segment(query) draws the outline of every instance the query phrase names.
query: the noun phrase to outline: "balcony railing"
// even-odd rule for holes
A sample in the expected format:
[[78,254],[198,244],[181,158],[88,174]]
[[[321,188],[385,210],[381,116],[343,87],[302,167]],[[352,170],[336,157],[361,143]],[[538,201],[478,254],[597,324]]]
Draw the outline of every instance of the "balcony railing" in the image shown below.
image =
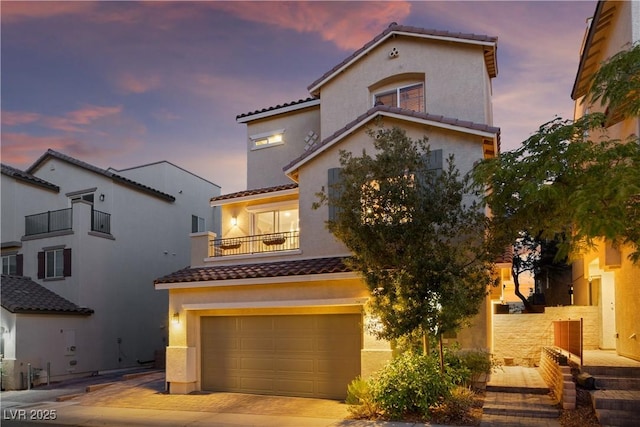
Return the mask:
[[233,238],[227,238],[215,239],[210,242],[209,252],[209,256],[216,257],[235,255],[241,255],[265,253],[293,250],[299,249],[299,230],[294,231],[248,236]]
[[106,213],[96,210],[92,210],[91,230],[94,231],[110,234],[111,233],[110,228],[110,214]]
[[27,236],[58,231],[68,230],[72,229],[72,209],[70,208],[45,212],[37,214],[31,215],[25,217],[25,234]]

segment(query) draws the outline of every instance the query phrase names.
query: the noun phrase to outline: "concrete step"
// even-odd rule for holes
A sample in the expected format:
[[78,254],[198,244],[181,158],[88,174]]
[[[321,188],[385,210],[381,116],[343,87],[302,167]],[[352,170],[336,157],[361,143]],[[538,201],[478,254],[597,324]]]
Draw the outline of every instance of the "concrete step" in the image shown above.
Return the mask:
[[630,390],[596,390],[591,393],[591,397],[594,409],[625,411],[633,412],[637,414],[637,419],[640,419],[640,391]]
[[609,366],[583,366],[581,370],[583,372],[587,372],[595,377],[602,376],[613,377],[617,377],[640,378],[640,367]]
[[595,387],[598,389],[630,390],[636,390],[640,391],[640,377],[633,378],[631,377],[621,377],[603,376],[599,375],[595,377]]
[[501,385],[491,385],[487,384],[486,389],[488,391],[498,392],[505,393],[520,393],[542,395],[547,395],[549,392],[549,388],[543,387],[507,386]]
[[525,393],[508,393],[488,391],[485,400],[483,407],[483,414],[517,417],[532,418],[558,418],[560,415],[560,411],[554,403],[549,395],[545,395]]
[[634,412],[622,411],[616,411],[610,410],[600,409],[596,411],[596,416],[601,425],[601,426],[612,427],[637,427],[639,422],[639,417],[638,413]]

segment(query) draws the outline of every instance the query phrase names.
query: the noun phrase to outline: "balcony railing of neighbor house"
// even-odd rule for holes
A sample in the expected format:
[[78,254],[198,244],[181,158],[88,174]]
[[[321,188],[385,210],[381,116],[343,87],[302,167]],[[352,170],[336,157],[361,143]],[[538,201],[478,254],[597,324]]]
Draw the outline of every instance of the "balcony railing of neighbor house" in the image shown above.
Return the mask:
[[246,236],[234,238],[225,238],[215,239],[210,242],[209,255],[214,257],[263,253],[293,250],[299,249],[299,230],[294,231],[257,235]]
[[582,366],[583,360],[583,320],[582,318],[578,320],[561,320],[553,321],[554,327],[554,345],[566,351],[580,359],[580,366]]
[[70,208],[53,211],[49,211],[37,214],[31,215],[25,217],[25,234],[27,236],[58,231],[68,230],[72,229],[72,209]]
[[106,213],[96,210],[92,210],[91,226],[91,230],[94,231],[110,234],[111,233],[110,228],[110,214]]

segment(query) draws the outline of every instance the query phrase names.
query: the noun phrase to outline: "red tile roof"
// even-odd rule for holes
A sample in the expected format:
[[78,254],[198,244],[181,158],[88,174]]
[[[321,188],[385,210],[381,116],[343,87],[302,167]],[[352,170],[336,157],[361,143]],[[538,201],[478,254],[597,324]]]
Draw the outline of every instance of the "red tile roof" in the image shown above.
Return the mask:
[[242,191],[214,197],[209,200],[212,202],[234,199],[244,197],[256,195],[265,194],[287,190],[294,189],[298,187],[298,183],[293,183],[276,186]]
[[484,124],[480,124],[469,121],[463,121],[458,119],[445,117],[441,115],[437,115],[394,107],[383,105],[377,105],[347,124],[342,128],[320,142],[284,167],[283,170],[286,171],[313,154],[315,152],[322,149],[326,146],[331,145],[340,135],[379,114],[387,113],[404,116],[408,118],[417,118],[426,121],[434,122],[470,130],[491,133],[499,137],[500,133],[500,128]]
[[308,98],[290,102],[279,105],[274,106],[261,109],[246,113],[240,114],[236,116],[236,120],[258,114],[268,112],[275,111],[282,108],[295,106],[319,99],[320,98],[314,97],[308,97]]
[[[418,27],[399,25],[395,22],[390,24],[388,28],[368,42],[364,46],[353,53],[340,63],[327,72],[321,77],[309,85],[308,89],[312,94],[317,95],[316,91],[323,82],[351,62],[384,39],[390,37],[394,34],[403,34],[423,36],[431,36],[435,38],[460,39],[462,41],[484,42],[496,44],[498,39],[497,37],[467,33],[453,32],[422,28]],[[495,56],[495,48],[489,52],[485,51],[486,65],[491,78],[497,76],[497,68]]]
[[19,180],[42,187],[43,188],[57,192],[59,192],[59,186],[53,184],[47,181],[43,180],[28,173],[13,167],[1,163],[1,173]]
[[154,284],[167,283],[177,283],[207,281],[216,281],[257,278],[266,278],[323,274],[353,272],[344,262],[347,257],[333,257],[331,258],[321,258],[298,260],[233,265],[186,268],[155,280]]
[[90,315],[95,311],[91,309],[78,306],[35,282],[28,277],[9,275],[1,275],[0,297],[2,307],[13,313],[30,314],[57,314],[80,315]]
[[62,153],[49,149],[46,153],[41,156],[36,162],[27,169],[27,173],[32,173],[47,159],[51,157],[64,161],[90,171],[104,176],[111,179],[116,182],[129,187],[170,202],[174,202],[176,197],[119,175],[107,170],[102,169]]

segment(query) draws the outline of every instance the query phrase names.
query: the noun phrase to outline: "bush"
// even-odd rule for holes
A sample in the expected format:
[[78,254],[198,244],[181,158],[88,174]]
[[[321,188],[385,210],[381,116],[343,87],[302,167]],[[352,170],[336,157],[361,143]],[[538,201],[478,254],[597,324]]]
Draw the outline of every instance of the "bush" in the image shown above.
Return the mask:
[[370,383],[359,376],[348,385],[346,402],[349,406],[348,409],[354,418],[359,419],[363,418],[368,419],[377,417],[379,411],[378,406],[374,401],[372,397]]
[[429,411],[429,407],[437,403],[440,398],[449,396],[453,384],[449,376],[441,375],[439,371],[437,358],[407,352],[397,357],[382,369],[376,375],[370,382],[372,400],[377,404],[384,415],[389,418],[398,419],[408,415],[417,415],[427,418]]
[[464,387],[457,387],[452,390],[450,395],[442,399],[442,401],[430,408],[430,413],[432,421],[444,424],[471,424],[476,421],[473,416],[472,409],[474,405],[475,394],[471,389]]
[[492,370],[499,366],[497,362],[490,353],[484,350],[459,350],[455,351],[448,351],[445,355],[445,363],[448,374],[451,376],[455,384],[469,386],[480,379],[483,374],[490,374]]

